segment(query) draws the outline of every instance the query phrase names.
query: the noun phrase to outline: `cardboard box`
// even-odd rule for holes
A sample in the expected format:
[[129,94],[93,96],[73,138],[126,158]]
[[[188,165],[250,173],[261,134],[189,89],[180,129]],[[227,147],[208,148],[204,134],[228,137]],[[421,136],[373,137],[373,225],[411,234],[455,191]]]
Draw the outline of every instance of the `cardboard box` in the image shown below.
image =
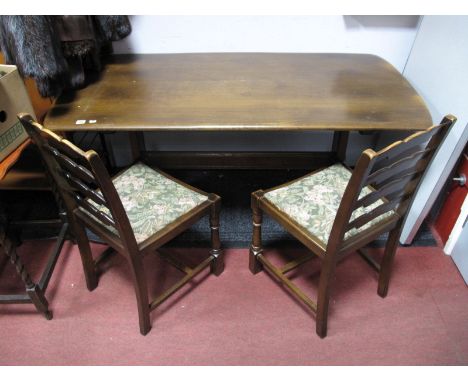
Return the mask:
[[17,118],[17,114],[22,112],[31,114],[35,119],[35,114],[23,81],[19,75],[16,66],[10,65],[0,65],[0,162],[24,142],[29,137]]

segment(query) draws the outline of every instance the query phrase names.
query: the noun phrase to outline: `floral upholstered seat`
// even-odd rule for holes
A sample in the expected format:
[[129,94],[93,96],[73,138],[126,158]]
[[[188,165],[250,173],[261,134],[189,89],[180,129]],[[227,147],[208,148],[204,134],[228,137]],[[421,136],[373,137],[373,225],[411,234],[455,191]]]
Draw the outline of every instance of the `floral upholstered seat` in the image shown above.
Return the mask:
[[[142,242],[200,204],[207,200],[207,196],[192,190],[141,163],[137,163],[112,180],[126,212],[138,243]],[[109,211],[106,207],[95,204],[98,209],[110,215]],[[115,229],[108,227],[110,229],[116,233]]]
[[[264,197],[304,228],[319,239],[326,246],[344,192],[351,177],[351,172],[341,164],[336,164],[312,174],[287,185],[265,193]],[[376,218],[358,229],[352,229],[345,234],[345,240],[357,233],[366,229],[380,221],[388,218],[395,213],[391,211]],[[352,220],[370,211],[384,202],[379,200],[367,207],[361,207],[354,212],[351,219]],[[365,187],[360,194],[360,198],[372,191],[370,187]]]

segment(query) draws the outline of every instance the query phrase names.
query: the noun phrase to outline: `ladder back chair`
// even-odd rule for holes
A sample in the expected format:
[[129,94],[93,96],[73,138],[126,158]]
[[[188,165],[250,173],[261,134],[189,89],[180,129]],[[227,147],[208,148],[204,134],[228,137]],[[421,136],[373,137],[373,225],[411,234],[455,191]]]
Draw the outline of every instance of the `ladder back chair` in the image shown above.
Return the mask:
[[[294,295],[314,312],[316,320],[316,332],[323,339],[327,333],[327,321],[331,282],[336,264],[346,255],[356,251],[379,273],[378,294],[384,298],[387,294],[392,264],[404,219],[420,181],[433,156],[449,127],[457,120],[449,114],[437,125],[413,134],[402,141],[398,141],[379,151],[368,149],[361,154],[353,171],[338,163],[277,187],[265,191],[261,190],[252,193],[253,235],[249,256],[249,268],[254,275],[265,268]],[[313,254],[292,261],[280,268],[273,265],[263,253],[261,238],[262,212],[267,213],[309,249]],[[313,301],[288,278],[286,274],[316,256],[321,260],[321,267],[317,301]],[[362,248],[387,231],[388,235],[383,257],[380,264],[366,253]]]
[[[79,246],[87,287],[91,291],[96,288],[98,280],[96,270],[97,263],[103,258],[93,259],[85,227],[105,241],[112,249],[121,254],[128,260],[135,290],[138,309],[140,331],[145,336],[151,329],[150,312],[158,306],[207,267],[217,276],[223,272],[224,265],[219,236],[220,197],[214,194],[209,194],[188,185],[158,170],[153,169],[141,163],[137,163],[111,178],[97,153],[92,150],[85,152],[70,142],[42,126],[27,114],[20,114],[18,118],[38,148],[52,177],[56,183],[66,209],[70,228]],[[149,300],[147,283],[143,263],[144,256],[155,251],[164,244],[188,228],[207,213],[210,217],[212,248],[208,257],[193,269],[165,254],[163,258],[186,274],[183,278],[152,301]]]

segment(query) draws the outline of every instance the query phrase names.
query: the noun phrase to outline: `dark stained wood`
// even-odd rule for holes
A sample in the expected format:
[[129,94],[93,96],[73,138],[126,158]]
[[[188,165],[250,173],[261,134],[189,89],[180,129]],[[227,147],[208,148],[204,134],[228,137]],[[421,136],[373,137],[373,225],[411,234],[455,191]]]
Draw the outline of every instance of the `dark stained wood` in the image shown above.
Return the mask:
[[[20,190],[35,191],[51,191],[57,203],[59,213],[57,217],[52,219],[18,220],[11,221],[0,211],[0,258],[4,255],[11,263],[24,284],[24,294],[0,294],[0,304],[10,304],[17,303],[34,305],[38,312],[42,313],[48,320],[52,319],[53,315],[45,294],[57,262],[66,239],[70,238],[69,225],[59,200],[56,188],[45,172],[41,157],[35,148],[30,143],[22,152],[17,162],[10,168],[0,182],[0,189],[12,192]],[[42,270],[39,281],[35,283],[22,262],[16,250],[17,239],[12,241],[11,237],[18,237],[20,230],[27,228],[36,229],[40,227],[47,227],[51,229],[57,229],[58,233],[52,249],[48,255],[46,264]],[[0,200],[0,210],[2,210],[2,205]]]
[[365,248],[361,248],[357,250],[357,252],[375,271],[380,272],[381,268],[380,269],[380,264],[367,252]]
[[[380,199],[387,198],[391,195],[400,192],[404,187],[408,186],[412,186],[411,191],[415,189],[419,181],[419,177],[414,180],[414,177],[410,178],[408,176],[401,179],[397,179],[391,182],[386,184],[382,187],[377,190],[372,192],[355,202],[355,209],[362,207],[367,207],[371,205]],[[421,173],[418,174],[421,175]]]
[[346,158],[346,153],[349,136],[349,132],[347,131],[335,131],[334,133],[332,145],[332,153],[334,154],[334,158],[335,163],[336,161],[345,162]]
[[91,183],[95,183],[95,179],[90,171],[84,167],[76,163],[67,156],[62,154],[56,149],[52,147],[45,143],[44,148],[49,151],[55,156],[56,160],[66,167],[66,169],[80,178],[83,178],[86,182]]
[[[34,130],[34,121],[25,116],[20,119],[28,128],[35,140],[41,139],[40,144],[38,144],[39,150],[44,153],[44,159],[49,168],[53,168],[52,176],[59,186],[66,204],[68,204],[72,212],[79,206],[84,209],[92,216],[103,224],[116,228],[116,224],[113,217],[98,209],[98,206],[107,206],[107,201],[102,195],[94,190],[95,185],[99,184],[92,172],[92,167],[89,163],[87,168],[76,162],[79,162],[87,166],[87,154],[76,148],[66,140],[51,132],[46,130]],[[97,205],[91,204],[88,198],[92,199]]]
[[212,273],[218,276],[223,272],[224,268],[224,263],[223,254],[221,249],[220,232],[219,233],[220,228],[219,219],[221,199],[217,195],[211,194],[210,199],[214,202],[211,208],[209,220],[210,224],[211,239],[212,247],[210,254],[213,256],[214,260],[210,265]]
[[207,258],[193,269],[186,274],[183,278],[170,287],[164,292],[150,303],[150,310],[152,310],[159,306],[161,303],[165,301],[182,287],[186,284],[208,266],[212,264],[214,259],[213,256]]
[[144,135],[142,132],[134,131],[129,131],[128,134],[130,144],[131,154],[135,161],[139,159],[141,155],[142,149],[143,151],[145,146],[144,139]]
[[281,268],[281,273],[285,274],[295,269],[306,262],[316,258],[314,255],[308,254],[307,254],[298,259],[293,260],[286,264]]
[[435,149],[428,147],[424,149],[419,150],[419,145],[413,145],[409,147],[405,146],[403,147],[398,147],[401,151],[397,153],[394,153],[389,157],[382,155],[382,158],[379,158],[378,162],[375,167],[377,167],[375,171],[379,170],[384,167],[389,167],[390,164],[396,165],[399,161],[411,160],[419,156],[423,156],[426,154],[431,154],[429,153]]
[[176,268],[185,273],[186,274],[188,274],[193,271],[193,269],[189,267],[178,259],[165,251],[162,249],[160,249],[156,252],[158,252],[161,257],[162,257],[172,265]]
[[[151,330],[150,312],[191,280],[209,265],[213,274],[219,276],[224,268],[224,263],[219,236],[220,197],[214,194],[208,194],[184,183],[160,171],[160,173],[185,187],[208,196],[208,200],[183,215],[141,243],[137,243],[127,215],[110,176],[98,154],[92,150],[84,152],[67,140],[44,128],[33,120],[31,116],[23,114],[19,118],[24,127],[40,151],[50,173],[57,186],[65,205],[70,226],[80,250],[81,258],[88,290],[97,288],[98,278],[96,266],[100,259],[94,260],[85,230],[86,226],[117,252],[123,255],[129,262],[129,271],[132,277],[137,303],[140,331],[144,336]],[[143,258],[189,227],[204,215],[209,215],[212,234],[212,248],[209,256],[193,269],[187,272],[186,276],[153,300],[149,300],[147,282],[143,264]],[[109,214],[99,210],[99,206],[105,207]]]
[[317,311],[317,304],[313,301],[299,288],[286,277],[281,270],[272,265],[263,254],[258,254],[257,257],[260,262],[285,286],[291,291],[292,291],[294,296],[298,298],[302,302],[308,306],[314,313]]
[[[392,263],[398,244],[403,222],[418,185],[434,153],[450,127],[457,119],[452,116],[446,116],[441,123],[411,135],[403,141],[398,141],[377,152],[368,148],[361,155],[353,171],[337,211],[330,235],[326,244],[295,222],[294,218],[279,210],[274,204],[264,197],[265,193],[284,185],[265,191],[260,190],[252,193],[253,233],[249,262],[251,272],[255,274],[265,268],[284,284],[297,298],[311,308],[316,314],[316,332],[322,339],[327,335],[328,312],[331,286],[336,264],[352,251],[360,250],[385,232],[389,233],[381,264],[364,254],[365,260],[375,269],[379,271],[378,294],[382,297],[387,296]],[[320,258],[322,262],[318,293],[317,305],[311,305],[310,299],[283,274],[310,259],[306,257],[290,262],[282,268],[278,268],[266,260],[261,245],[261,217],[263,212],[267,213]],[[345,239],[345,234],[351,229],[361,227],[390,210],[394,213]],[[352,218],[353,212],[360,207],[372,205],[376,200],[381,200],[383,204],[375,207],[365,214]],[[373,189],[371,193],[359,199],[363,187],[371,183]]]
[[43,270],[38,283],[33,281],[25,266],[18,255],[16,250],[16,246],[10,237],[9,233],[10,227],[5,216],[0,216],[0,253],[3,253],[14,267],[18,275],[24,283],[25,293],[21,294],[4,294],[0,295],[0,304],[31,303],[36,307],[37,311],[43,314],[47,320],[51,320],[53,315],[49,308],[49,303],[45,296],[46,291],[48,284],[53,272],[67,235],[69,227],[67,222],[63,220],[60,232],[53,248],[48,257],[46,265]]
[[373,185],[380,186],[412,172],[417,172],[425,169],[432,157],[431,150],[425,150],[419,151],[398,161],[394,162],[389,166],[381,168],[369,175],[364,185]]
[[370,229],[363,230],[359,235],[354,235],[350,238],[344,241],[340,251],[338,254],[339,260],[346,256],[350,253],[366,246],[371,242],[381,235],[387,232],[397,226],[401,222],[401,218],[397,215],[393,215],[393,216],[383,220],[375,225]]
[[85,210],[97,220],[101,222],[101,224],[108,225],[113,226],[111,227],[116,227],[116,224],[111,216],[99,210],[92,204],[87,201],[87,199],[83,199],[81,196],[74,194],[76,195],[73,195],[75,200],[76,200],[78,206],[82,207]]
[[64,172],[63,174],[68,180],[71,186],[74,186],[77,190],[81,192],[90,199],[94,201],[95,203],[103,205],[106,203],[105,199],[103,198],[101,194],[90,188],[84,183],[70,174],[71,173]]
[[[45,127],[55,131],[68,132],[75,131],[128,131],[133,161],[137,159],[145,146],[142,132],[155,131],[298,131],[328,130],[335,132],[330,158],[341,161],[345,159],[349,130],[370,133],[386,130],[420,130],[431,124],[430,115],[422,99],[401,74],[387,62],[377,56],[360,54],[301,53],[192,53],[188,54],[113,55],[96,82],[79,91],[67,93],[60,97],[45,119]],[[178,168],[181,162],[199,168],[251,168],[257,165],[261,168],[304,168],[294,152],[278,160],[260,152],[257,161],[246,153],[207,155],[178,158],[170,154],[156,153],[165,168]],[[109,154],[111,163],[115,163],[115,158]]]
[[[431,124],[431,119],[422,99],[394,67],[377,56],[362,54],[302,53],[192,53],[188,54],[113,55],[98,81],[79,91],[62,95],[46,117],[44,125],[51,130],[62,131],[94,130],[111,131],[195,130],[199,131],[272,130],[394,130],[423,129]],[[86,124],[75,124],[80,120],[87,120]]]
[[378,289],[377,293],[382,297],[386,297],[388,290],[389,284],[392,265],[398,244],[399,239],[403,225],[401,221],[401,223],[390,231],[382,260],[380,266]]
[[426,130],[415,133],[403,141],[398,141],[379,151],[378,154],[378,159],[376,159],[376,165],[386,166],[390,163],[393,163],[406,157],[410,157],[420,151],[424,151],[424,149],[420,150],[420,146],[426,146],[425,150],[429,151],[433,148],[429,143],[429,141],[440,132],[436,125]]
[[262,264],[259,260],[258,256],[263,253],[261,238],[261,228],[263,220],[263,213],[259,206],[258,202],[261,197],[263,197],[263,192],[264,191],[260,190],[252,194],[251,199],[251,205],[253,216],[253,227],[252,242],[250,246],[249,253],[249,268],[252,273],[255,274],[261,271],[263,268]]
[[403,195],[399,195],[398,198],[392,198],[391,201],[384,203],[365,214],[361,215],[357,218],[349,222],[347,226],[347,231],[353,229],[357,229],[361,227],[380,216],[388,212],[392,211],[398,205],[411,197],[411,194],[405,194]]
[[322,167],[336,163],[336,157],[326,152],[218,152],[216,151],[204,152],[175,151],[171,152],[163,151],[159,152],[155,151],[148,151],[143,154],[144,162],[165,169],[200,169],[202,170],[213,169],[309,169],[315,167]]

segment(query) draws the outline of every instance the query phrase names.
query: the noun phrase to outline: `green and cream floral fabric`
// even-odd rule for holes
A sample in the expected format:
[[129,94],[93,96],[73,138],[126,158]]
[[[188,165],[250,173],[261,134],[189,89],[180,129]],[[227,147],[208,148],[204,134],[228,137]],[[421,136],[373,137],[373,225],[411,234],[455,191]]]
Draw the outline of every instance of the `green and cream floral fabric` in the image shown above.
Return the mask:
[[[113,180],[113,183],[121,199],[124,208],[127,214],[136,239],[138,243],[143,241],[195,207],[207,200],[207,196],[191,190],[157,172],[149,167],[141,163],[136,163]],[[109,211],[105,206],[96,206],[102,211],[110,215]]]
[[[265,197],[277,207],[318,238],[326,245],[343,195],[351,176],[351,172],[339,163],[311,175],[298,180],[284,187],[265,193]],[[390,211],[374,219],[365,225],[357,229],[353,229],[344,234],[346,239],[378,222],[391,216],[394,212]],[[367,207],[362,207],[354,211],[352,216],[351,221],[375,208],[384,202],[380,200]],[[361,191],[360,198],[368,194],[372,191],[368,186]]]

